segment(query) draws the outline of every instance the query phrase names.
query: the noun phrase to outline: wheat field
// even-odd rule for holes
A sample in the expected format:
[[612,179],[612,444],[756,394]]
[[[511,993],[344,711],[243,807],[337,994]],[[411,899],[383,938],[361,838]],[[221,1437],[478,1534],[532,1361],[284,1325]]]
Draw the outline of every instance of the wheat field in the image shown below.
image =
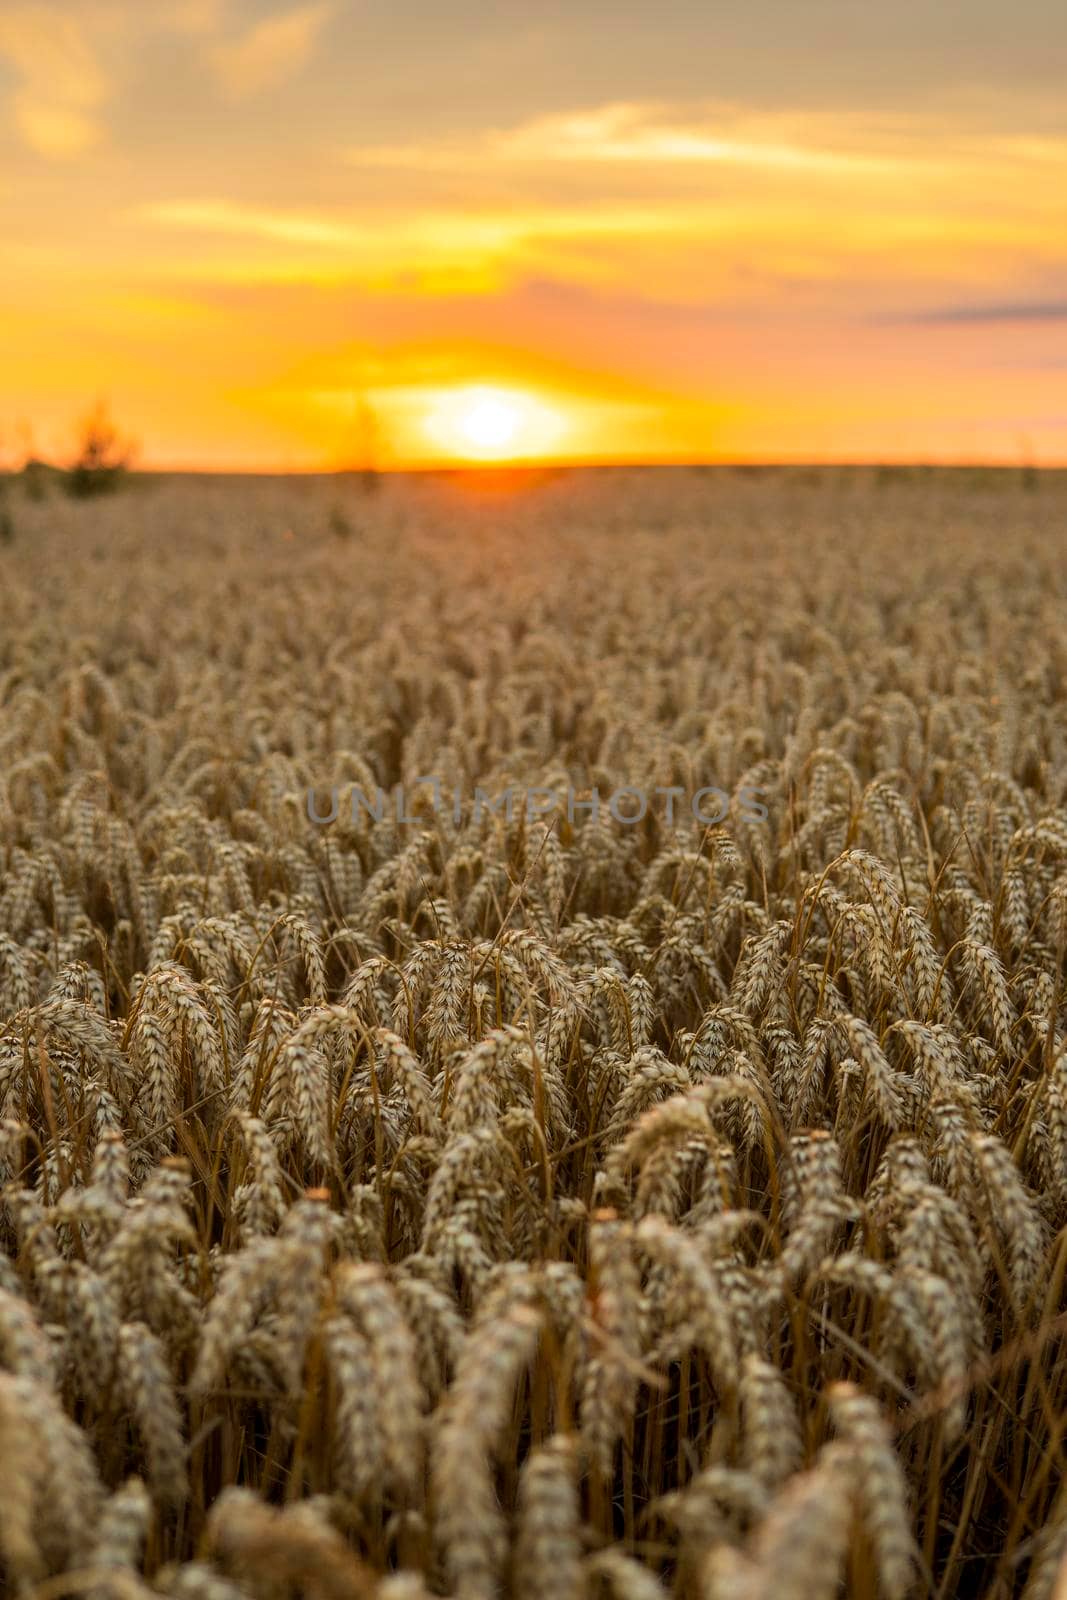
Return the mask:
[[[168,481],[89,504],[19,504],[3,570],[0,954],[0,1556],[4,1593],[27,1598],[388,1600],[763,1600],[973,1595],[1058,1600],[1067,1592],[1067,1008],[1067,482],[1062,475],[855,472],[581,472],[514,483],[457,479]],[[625,823],[590,802],[622,788],[684,796]],[[561,797],[553,810],[475,808],[474,794],[537,788]],[[402,818],[347,802],[399,784],[410,792]],[[732,797],[722,821],[700,821],[686,800],[707,785]],[[308,789],[343,801],[333,822],[310,820]],[[442,810],[414,780],[429,774],[458,799]],[[738,804],[741,789],[760,791],[765,818]]]

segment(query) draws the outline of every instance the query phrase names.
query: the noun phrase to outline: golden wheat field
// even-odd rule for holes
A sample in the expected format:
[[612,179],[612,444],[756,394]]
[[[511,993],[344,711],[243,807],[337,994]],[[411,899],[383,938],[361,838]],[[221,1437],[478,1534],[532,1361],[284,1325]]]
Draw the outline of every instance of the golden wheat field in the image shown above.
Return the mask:
[[[764,1600],[978,1596],[1060,1600],[1067,1591],[1067,1009],[1067,476],[618,470],[502,482],[456,478],[169,481],[88,503],[20,504],[3,564],[0,996],[0,1552],[4,1594],[106,1600],[425,1600]],[[722,820],[696,814],[690,798],[711,787],[728,796]],[[608,809],[623,788],[652,799],[637,821]]]

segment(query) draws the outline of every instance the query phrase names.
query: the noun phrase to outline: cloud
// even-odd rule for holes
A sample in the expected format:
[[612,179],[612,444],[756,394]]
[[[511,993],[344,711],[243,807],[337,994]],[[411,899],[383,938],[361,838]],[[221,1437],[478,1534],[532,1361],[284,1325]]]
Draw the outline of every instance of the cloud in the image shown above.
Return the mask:
[[78,19],[62,6],[42,4],[27,4],[0,11],[0,56],[13,66],[19,81],[12,98],[13,117],[25,143],[42,155],[62,159],[81,155],[98,141],[101,131],[96,113],[107,97],[109,85]]
[[684,166],[723,165],[826,173],[883,171],[899,165],[896,155],[848,148],[845,127],[807,123],[793,127],[787,119],[741,115],[729,106],[673,108],[658,103],[616,102],[591,109],[531,119],[512,128],[491,130],[469,138],[427,146],[420,143],[365,147],[348,152],[352,164],[448,169],[474,162],[508,165],[605,165]]
[[877,320],[885,323],[929,325],[967,325],[1026,323],[1067,321],[1067,300],[1036,300],[952,305],[881,317]]
[[658,105],[615,103],[584,113],[535,119],[497,138],[496,149],[503,158],[559,162],[674,164],[727,164],[830,170],[880,164],[875,158],[822,148],[800,140],[783,142],[773,128],[745,130],[728,111],[718,110],[685,121]]
[[366,233],[343,222],[335,222],[296,212],[241,205],[227,200],[166,201],[141,208],[138,215],[150,222],[187,230],[292,243],[345,248],[361,243]]
[[237,39],[213,46],[209,52],[209,59],[223,87],[234,98],[249,96],[278,84],[301,66],[310,56],[320,32],[334,10],[333,0],[317,0],[279,15],[266,18],[255,24]]
[[359,254],[361,259],[393,255],[411,265],[413,250],[426,257],[455,256],[469,260],[471,252],[496,253],[511,251],[524,243],[638,236],[654,225],[687,237],[692,231],[692,219],[685,213],[674,216],[634,207],[602,208],[592,215],[582,208],[540,207],[456,211],[410,207],[385,219],[355,221],[342,216],[331,217],[285,208],[265,208],[226,198],[199,198],[155,202],[137,209],[135,216],[150,223],[181,230],[318,247]]

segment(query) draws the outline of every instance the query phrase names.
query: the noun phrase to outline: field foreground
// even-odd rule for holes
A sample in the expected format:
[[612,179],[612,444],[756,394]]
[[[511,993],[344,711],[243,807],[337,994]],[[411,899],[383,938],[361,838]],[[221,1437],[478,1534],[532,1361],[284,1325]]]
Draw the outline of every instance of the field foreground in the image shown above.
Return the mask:
[[[615,473],[554,476],[519,488],[458,480],[166,482],[95,504],[20,505],[3,567],[0,955],[0,1553],[4,1592],[22,1596],[460,1600],[763,1600],[974,1595],[1059,1600],[1067,1584],[1067,1007],[1067,480],[950,475]],[[619,789],[679,791],[672,821],[661,793],[639,821],[618,821],[606,803]],[[731,797],[722,823],[698,819],[689,797],[711,786]]]

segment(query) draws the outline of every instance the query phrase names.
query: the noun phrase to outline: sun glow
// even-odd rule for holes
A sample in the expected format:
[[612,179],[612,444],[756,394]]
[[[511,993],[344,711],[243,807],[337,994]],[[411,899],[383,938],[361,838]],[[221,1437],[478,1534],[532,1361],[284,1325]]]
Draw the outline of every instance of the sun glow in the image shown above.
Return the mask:
[[470,404],[459,419],[461,431],[472,446],[480,452],[495,453],[506,448],[513,441],[519,421],[517,410],[507,398],[487,393]]
[[542,456],[553,446],[562,430],[562,422],[558,413],[523,391],[484,385],[474,385],[441,393],[425,420],[425,431],[439,449],[451,457],[464,460],[500,462]]

